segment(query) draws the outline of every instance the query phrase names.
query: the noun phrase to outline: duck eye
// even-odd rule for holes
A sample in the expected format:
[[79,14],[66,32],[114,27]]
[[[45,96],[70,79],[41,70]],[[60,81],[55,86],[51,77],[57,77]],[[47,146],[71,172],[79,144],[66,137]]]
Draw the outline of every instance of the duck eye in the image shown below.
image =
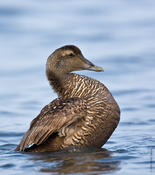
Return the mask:
[[71,53],[67,56],[72,57],[75,55],[72,53]]

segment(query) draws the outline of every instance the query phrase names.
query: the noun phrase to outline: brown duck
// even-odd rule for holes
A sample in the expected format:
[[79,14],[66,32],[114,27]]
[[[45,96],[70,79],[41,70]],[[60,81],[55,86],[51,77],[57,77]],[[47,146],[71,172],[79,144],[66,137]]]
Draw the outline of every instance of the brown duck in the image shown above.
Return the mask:
[[56,50],[50,55],[47,61],[46,66],[46,74],[50,84],[57,93],[58,97],[50,103],[43,108],[38,116],[32,120],[30,127],[23,137],[20,143],[15,150],[20,151],[43,152],[48,151],[57,151],[74,146],[99,148],[103,146],[111,135],[117,126],[119,122],[120,118],[120,111],[119,107],[111,94],[107,88],[100,82],[94,79],[84,76],[73,73],[69,73],[73,71],[84,70],[90,70],[100,72],[104,70],[100,67],[96,66],[92,63],[86,59],[84,57],[79,48],[75,46],[71,45],[67,45]]

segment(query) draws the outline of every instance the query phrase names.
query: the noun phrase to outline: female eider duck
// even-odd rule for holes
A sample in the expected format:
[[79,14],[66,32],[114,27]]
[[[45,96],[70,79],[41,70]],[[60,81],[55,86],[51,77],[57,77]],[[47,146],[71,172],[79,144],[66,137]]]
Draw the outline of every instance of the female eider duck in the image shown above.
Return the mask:
[[107,88],[100,82],[94,79],[84,76],[73,73],[71,73],[72,71],[85,70],[90,70],[100,72],[104,70],[100,67],[96,66],[92,63],[86,59],[84,57],[79,48],[75,46],[71,45],[67,45],[54,51],[48,58],[46,65],[46,74],[49,82],[52,87],[58,94],[58,98],[57,98],[43,108],[38,116],[32,120],[30,127],[23,137],[19,145],[17,146],[16,151],[41,152],[51,151],[52,152],[57,151],[76,146],[79,147],[101,148],[106,142],[109,138],[117,126],[119,122],[120,118],[120,111],[119,107],[111,94]]

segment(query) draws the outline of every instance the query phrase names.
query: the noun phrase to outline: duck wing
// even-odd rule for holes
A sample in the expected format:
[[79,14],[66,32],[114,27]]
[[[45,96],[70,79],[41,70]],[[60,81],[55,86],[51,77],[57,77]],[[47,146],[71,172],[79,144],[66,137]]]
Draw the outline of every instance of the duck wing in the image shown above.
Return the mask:
[[79,98],[71,98],[66,100],[60,99],[62,98],[57,98],[43,108],[38,116],[31,121],[30,127],[23,137],[19,145],[16,150],[24,151],[26,147],[27,148],[31,146],[29,145],[35,145],[33,144],[39,145],[42,143],[53,133],[59,132],[63,127],[66,127],[70,125],[80,118],[84,117],[86,114],[86,104],[84,100]]

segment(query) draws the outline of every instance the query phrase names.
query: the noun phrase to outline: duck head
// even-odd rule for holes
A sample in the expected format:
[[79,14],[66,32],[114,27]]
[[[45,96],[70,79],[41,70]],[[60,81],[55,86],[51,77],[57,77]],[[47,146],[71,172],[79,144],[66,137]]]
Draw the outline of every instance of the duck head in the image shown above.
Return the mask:
[[57,49],[48,57],[46,65],[46,70],[47,78],[50,73],[51,73],[55,75],[56,76],[61,76],[69,73],[73,71],[86,70],[95,71],[99,72],[103,71],[103,68],[99,67],[95,65],[85,58],[79,48],[73,45],[67,45]]

